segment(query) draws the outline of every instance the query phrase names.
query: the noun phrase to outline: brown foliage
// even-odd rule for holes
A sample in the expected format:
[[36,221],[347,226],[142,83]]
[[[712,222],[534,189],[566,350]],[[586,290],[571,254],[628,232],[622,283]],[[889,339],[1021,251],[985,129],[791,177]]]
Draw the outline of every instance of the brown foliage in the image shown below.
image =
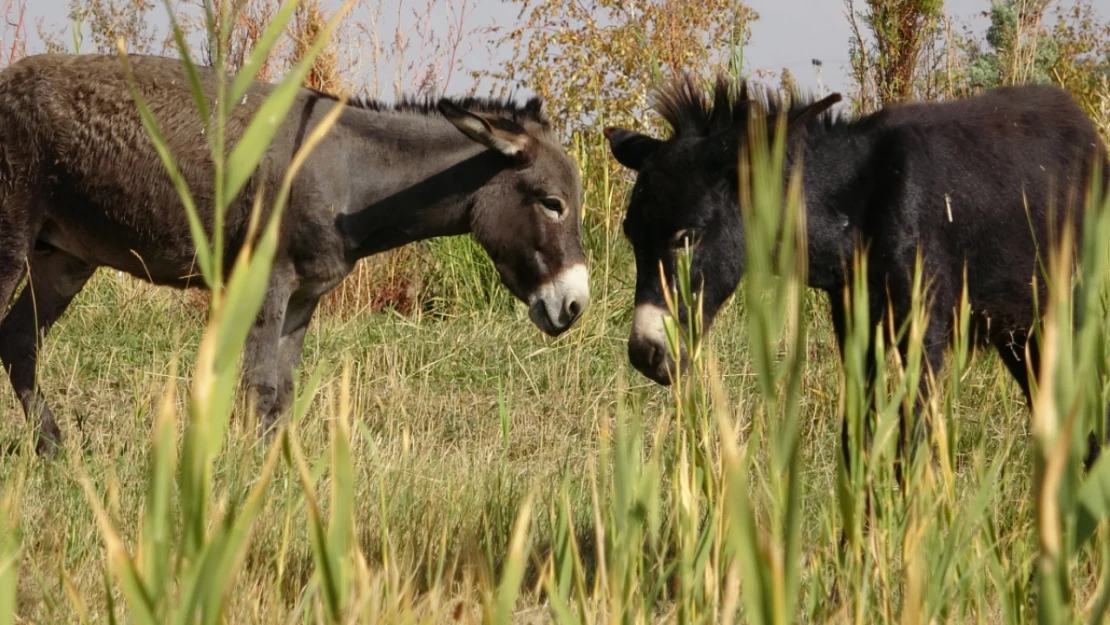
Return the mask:
[[104,54],[115,54],[117,49],[117,41],[123,39],[129,52],[135,54],[168,53],[173,47],[172,37],[167,34],[160,35],[153,25],[152,12],[155,8],[155,3],[151,0],[70,0],[70,18],[79,24],[86,24],[91,36],[93,48],[96,52]]
[[734,0],[651,0],[632,4],[619,0],[513,0],[526,18],[523,25],[509,32],[500,43],[513,46],[514,55],[501,69],[487,75],[501,85],[523,85],[543,97],[548,104],[550,116],[565,123],[564,133],[585,127],[595,128],[602,123],[643,124],[651,90],[666,74],[684,71],[712,73],[718,66],[735,63],[734,54],[749,37],[749,24],[758,17],[748,6]]
[[[225,56],[225,69],[231,73],[237,72],[244,64],[277,10],[279,4],[278,0],[239,0],[233,4],[239,10],[231,19]],[[279,58],[283,43],[280,38],[264,62],[258,74],[258,79],[262,81],[273,81],[283,68],[275,67],[275,59]],[[204,62],[211,66],[215,65],[217,42],[207,40],[202,51]],[[226,0],[212,0],[213,9],[218,16]],[[196,0],[199,15],[203,15],[203,0]],[[202,27],[202,31],[209,32]]]
[[[297,6],[290,34],[293,46],[288,62],[290,67],[301,60],[318,37],[328,20],[320,6],[319,0],[308,0]],[[338,73],[338,58],[334,44],[329,44],[317,56],[304,82],[304,86],[330,93],[336,93],[342,89],[341,79]]]

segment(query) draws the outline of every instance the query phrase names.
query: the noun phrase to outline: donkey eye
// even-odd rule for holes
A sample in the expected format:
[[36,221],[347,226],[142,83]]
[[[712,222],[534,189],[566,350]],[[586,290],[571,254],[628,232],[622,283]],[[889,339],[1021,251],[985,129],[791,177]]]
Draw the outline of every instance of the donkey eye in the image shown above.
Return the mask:
[[700,233],[695,229],[691,228],[678,231],[672,238],[671,243],[672,249],[679,250],[689,247],[694,247],[700,240]]
[[554,196],[549,196],[540,200],[541,204],[545,210],[550,211],[556,218],[562,215],[565,209],[565,205],[562,199]]

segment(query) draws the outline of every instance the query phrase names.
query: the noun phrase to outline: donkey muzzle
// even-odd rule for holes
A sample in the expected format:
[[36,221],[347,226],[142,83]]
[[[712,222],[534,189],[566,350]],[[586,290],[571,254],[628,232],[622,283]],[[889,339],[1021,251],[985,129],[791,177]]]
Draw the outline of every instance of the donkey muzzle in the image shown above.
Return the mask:
[[[628,343],[628,354],[631,364],[643,375],[661,385],[668,386],[678,374],[679,368],[674,358],[669,353],[663,321],[666,311],[657,305],[647,304],[639,304],[635,310],[633,324]],[[686,361],[684,352],[680,357],[680,361]]]
[[576,264],[564,270],[540,286],[529,299],[529,317],[536,326],[550,336],[557,336],[569,329],[585,310],[590,300],[587,268],[582,264]]

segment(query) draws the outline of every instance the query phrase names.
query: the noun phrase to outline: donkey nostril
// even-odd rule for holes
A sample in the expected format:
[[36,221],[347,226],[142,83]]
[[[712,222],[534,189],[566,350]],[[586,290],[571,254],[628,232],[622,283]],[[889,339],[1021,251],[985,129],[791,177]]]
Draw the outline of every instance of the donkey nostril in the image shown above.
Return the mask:
[[570,319],[574,319],[578,317],[582,310],[581,306],[577,300],[571,300],[567,305],[567,311]]

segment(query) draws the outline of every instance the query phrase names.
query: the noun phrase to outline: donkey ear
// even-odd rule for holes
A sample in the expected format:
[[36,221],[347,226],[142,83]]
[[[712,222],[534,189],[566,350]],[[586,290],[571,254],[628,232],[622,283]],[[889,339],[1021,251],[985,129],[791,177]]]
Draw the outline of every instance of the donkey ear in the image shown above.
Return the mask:
[[632,131],[615,127],[606,127],[603,132],[609,142],[612,153],[619,163],[633,170],[639,171],[648,157],[649,157],[662,145],[663,141]]
[[529,149],[532,139],[525,129],[515,122],[501,117],[482,115],[464,109],[445,97],[438,102],[437,108],[452,124],[468,137],[481,144],[515,160],[520,164],[529,161]]
[[809,105],[790,116],[787,130],[788,134],[802,128],[810,121],[826,111],[835,104],[841,101],[841,94],[834,93],[822,99]]

